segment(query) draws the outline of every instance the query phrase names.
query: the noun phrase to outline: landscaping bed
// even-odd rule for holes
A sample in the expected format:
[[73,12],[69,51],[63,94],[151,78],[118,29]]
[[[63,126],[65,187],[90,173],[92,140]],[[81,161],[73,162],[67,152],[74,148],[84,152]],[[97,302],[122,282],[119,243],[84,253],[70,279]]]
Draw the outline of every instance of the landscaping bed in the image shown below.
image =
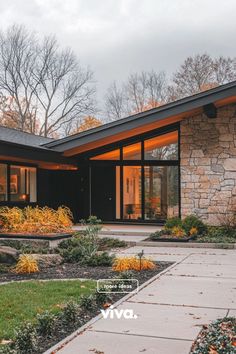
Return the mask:
[[[43,270],[36,273],[26,274],[17,274],[9,272],[4,271],[4,267],[2,273],[0,269],[0,283],[8,282],[12,281],[31,280],[37,280],[60,279],[91,279],[95,280],[108,278],[112,278],[117,274],[112,269],[112,267],[102,266],[95,267],[81,266],[76,263],[64,263],[58,266],[45,268]],[[158,262],[156,269],[139,272],[140,271],[135,272],[135,276],[139,278],[136,278],[142,283],[156,274],[157,274],[172,264],[169,262]]]
[[236,318],[228,317],[230,318],[226,318],[220,319],[207,326],[205,325],[195,341],[192,346],[190,354],[232,354],[236,353]]
[[[31,320],[35,317],[38,310],[42,311],[49,310],[53,313],[57,314],[65,302],[71,299],[79,303],[81,293],[94,295],[96,283],[92,280],[111,278],[117,277],[119,273],[113,271],[111,267],[84,267],[71,263],[48,269],[44,269],[42,273],[37,273],[25,275],[3,274],[0,275],[0,282],[12,280],[30,280],[34,279],[33,281],[0,285],[1,295],[0,317],[4,322],[4,317],[8,317],[8,327],[10,319],[14,319],[12,323],[16,325],[22,322]],[[31,352],[37,354],[43,353],[46,350],[86,323],[91,319],[100,313],[100,309],[104,307],[103,302],[108,301],[110,306],[127,294],[117,293],[112,293],[108,295],[108,299],[104,299],[99,303],[92,301],[90,297],[85,298],[82,309],[78,310],[78,316],[72,321],[65,322],[62,318],[54,323],[52,334],[48,336],[37,335],[37,348]],[[138,280],[140,285],[170,266],[173,263],[167,262],[158,262],[155,269],[144,270],[140,271],[133,271],[133,278]],[[38,279],[71,279],[74,278],[92,279],[84,282],[77,280],[54,281],[42,282]],[[4,339],[8,339],[13,337],[13,328],[7,327],[8,336],[4,335]],[[0,346],[0,353],[4,353],[4,346]],[[12,313],[7,304],[11,304],[10,308],[14,308],[14,313]],[[0,332],[0,339],[3,339],[3,334]],[[3,323],[2,324],[2,329],[6,330]],[[25,298],[24,293],[30,294]],[[0,322],[0,331],[1,329],[1,320]],[[8,311],[7,315],[4,311]],[[64,292],[66,296],[63,297]]]
[[200,243],[231,244],[236,243],[236,226],[234,225],[212,226],[206,225],[199,219],[195,215],[191,215],[182,220],[176,217],[168,219],[165,224],[163,229],[154,233],[152,233],[146,241],[167,242],[185,242]]

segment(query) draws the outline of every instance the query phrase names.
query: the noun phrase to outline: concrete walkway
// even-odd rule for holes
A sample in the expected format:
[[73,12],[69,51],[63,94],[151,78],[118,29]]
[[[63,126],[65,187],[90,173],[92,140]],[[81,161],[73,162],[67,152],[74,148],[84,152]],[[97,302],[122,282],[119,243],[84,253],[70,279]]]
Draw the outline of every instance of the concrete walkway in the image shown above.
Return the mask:
[[[207,324],[218,318],[236,315],[236,250],[218,250],[182,248],[146,247],[143,251],[154,260],[177,262],[168,269],[153,279],[135,295],[130,295],[119,305],[117,309],[133,309],[138,319],[103,319],[99,318],[83,332],[64,345],[57,353],[64,354],[90,354],[94,353],[105,354],[143,353],[168,354],[188,354],[192,343],[201,329],[203,324]],[[135,254],[140,251],[141,247],[133,247],[120,253],[124,255]]]
[[[152,233],[156,231],[161,229],[161,227],[159,226],[147,225],[131,225],[111,224],[104,224],[102,229],[99,233],[99,237],[108,237],[126,241],[129,242],[139,242],[144,240]],[[81,231],[85,229],[85,226],[77,225],[76,225],[72,228],[78,231]]]

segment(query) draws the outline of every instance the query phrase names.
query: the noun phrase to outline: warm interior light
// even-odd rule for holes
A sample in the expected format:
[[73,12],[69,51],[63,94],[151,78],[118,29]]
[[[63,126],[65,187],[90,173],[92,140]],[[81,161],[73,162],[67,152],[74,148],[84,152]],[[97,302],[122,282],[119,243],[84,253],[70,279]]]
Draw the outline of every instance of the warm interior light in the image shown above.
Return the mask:
[[123,159],[137,159],[137,160],[141,159],[141,143],[137,143],[135,144],[129,145],[123,148]]
[[90,158],[90,160],[119,160],[120,158],[120,151],[121,150],[117,149],[106,153],[98,155],[94,157]]
[[145,150],[150,150],[158,148],[172,144],[174,144],[178,142],[178,131],[174,131],[160,136],[149,139],[145,141]]

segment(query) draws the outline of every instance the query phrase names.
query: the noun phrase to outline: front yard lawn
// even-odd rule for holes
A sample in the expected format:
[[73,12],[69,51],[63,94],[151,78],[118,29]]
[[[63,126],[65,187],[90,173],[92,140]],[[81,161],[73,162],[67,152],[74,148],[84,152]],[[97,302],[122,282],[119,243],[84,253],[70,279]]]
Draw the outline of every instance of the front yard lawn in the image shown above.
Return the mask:
[[55,313],[60,310],[60,306],[70,300],[74,300],[77,302],[82,294],[89,294],[94,292],[96,287],[96,281],[84,281],[72,280],[70,281],[34,281],[15,283],[0,285],[0,340],[12,338],[14,334],[14,329],[19,326],[21,322],[28,321],[33,322],[37,314],[46,310],[50,310]]

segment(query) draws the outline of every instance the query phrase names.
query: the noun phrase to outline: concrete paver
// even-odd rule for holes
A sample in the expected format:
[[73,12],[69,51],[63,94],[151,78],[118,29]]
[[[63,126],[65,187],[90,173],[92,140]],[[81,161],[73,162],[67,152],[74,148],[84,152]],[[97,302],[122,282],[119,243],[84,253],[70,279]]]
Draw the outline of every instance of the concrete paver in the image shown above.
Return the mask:
[[[157,354],[188,354],[192,343],[203,325],[223,316],[236,316],[236,250],[190,248],[152,247],[142,247],[136,246],[131,248],[119,251],[119,255],[126,256],[136,254],[144,249],[146,256],[155,260],[171,261],[178,262],[159,276],[152,280],[136,294],[132,295],[118,306],[118,309],[133,309],[138,319],[98,319],[86,330],[67,343],[57,353],[62,354],[81,354],[101,352],[105,354],[134,354],[143,352]],[[52,353],[52,349],[46,353]]]
[[231,265],[231,266],[223,264],[218,265],[212,264],[205,264],[191,263],[187,264],[185,263],[181,263],[183,264],[179,264],[166,273],[166,275],[184,276],[203,277],[210,277],[231,278],[236,278],[236,265]]
[[211,264],[218,265],[223,265],[221,264],[230,265],[235,265],[235,252],[233,253],[229,252],[228,254],[224,252],[224,254],[221,254],[217,252],[212,253],[214,254],[208,254],[207,257],[205,255],[201,254],[193,254],[183,261],[183,263]]
[[236,283],[234,279],[208,278],[173,276],[163,276],[158,279],[142,290],[136,295],[134,301],[139,302],[166,304],[191,306],[222,308],[227,308],[236,309]]
[[[148,305],[134,302],[135,303],[125,302],[117,308],[118,310],[133,309],[134,314],[138,316],[136,320],[128,320],[124,318],[119,319],[115,318],[111,320],[102,319],[95,324],[94,329],[98,331],[135,334],[136,335],[156,336],[160,337],[189,340],[193,340],[197,335],[202,324],[206,324],[218,318],[226,316],[228,310],[214,309],[192,308],[190,307],[176,306]],[[134,301],[137,300],[135,296]]]
[[70,346],[66,346],[58,352],[61,354],[91,354],[95,353],[114,354],[135,354],[139,353],[152,354],[166,354],[175,353],[188,354],[191,346],[191,341],[182,341],[170,339],[156,338],[142,336],[126,335],[111,333],[106,333],[90,331],[86,331],[70,343]]

